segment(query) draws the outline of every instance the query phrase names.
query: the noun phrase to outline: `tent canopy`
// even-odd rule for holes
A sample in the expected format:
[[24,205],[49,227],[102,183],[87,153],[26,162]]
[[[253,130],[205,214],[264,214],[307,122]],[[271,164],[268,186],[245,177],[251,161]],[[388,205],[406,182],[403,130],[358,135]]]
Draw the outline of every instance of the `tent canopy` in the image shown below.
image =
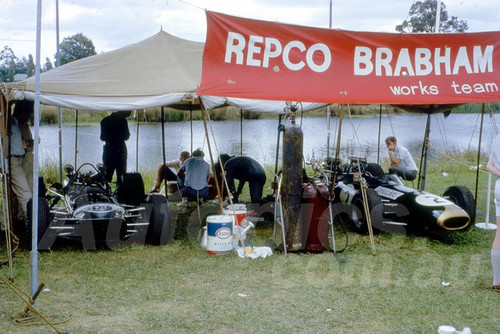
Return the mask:
[[[76,109],[99,110],[127,110],[151,107],[176,103],[182,100],[186,94],[194,93],[200,81],[201,75],[201,61],[204,43],[185,40],[162,31],[144,40],[116,50],[85,58],[64,65],[41,74],[40,78],[41,86],[41,103]],[[11,90],[10,95],[11,99],[34,98],[34,76],[24,81],[6,84]]]

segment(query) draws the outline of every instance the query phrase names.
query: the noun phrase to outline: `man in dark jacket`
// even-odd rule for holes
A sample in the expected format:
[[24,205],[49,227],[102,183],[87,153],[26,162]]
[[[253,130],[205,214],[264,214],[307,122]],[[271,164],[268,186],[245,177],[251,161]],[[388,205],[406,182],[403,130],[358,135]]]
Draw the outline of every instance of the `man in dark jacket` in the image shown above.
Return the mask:
[[[263,190],[266,180],[266,176],[264,168],[255,160],[246,156],[233,157],[223,153],[220,158],[224,167],[229,190],[233,196],[233,200],[237,203],[239,197],[246,182],[248,182],[249,186],[251,201],[253,203],[259,203],[262,198]],[[239,180],[238,189],[236,190],[234,181],[235,179]],[[219,172],[216,167],[217,175]]]
[[130,135],[126,117],[130,116],[131,111],[118,111],[102,119],[101,124],[100,122],[101,132],[100,139],[105,142],[102,159],[103,159],[103,163],[106,168],[106,177],[109,183],[112,181],[113,175],[116,169],[117,179],[117,188],[122,184],[122,176],[126,173],[127,161],[127,147],[125,141],[129,139]]

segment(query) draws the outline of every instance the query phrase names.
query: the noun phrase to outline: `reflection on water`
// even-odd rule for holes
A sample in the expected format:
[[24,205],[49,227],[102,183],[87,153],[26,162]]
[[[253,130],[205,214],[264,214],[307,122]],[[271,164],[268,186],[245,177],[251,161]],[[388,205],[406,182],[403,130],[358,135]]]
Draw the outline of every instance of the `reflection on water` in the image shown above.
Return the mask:
[[[370,161],[376,161],[378,151],[382,160],[386,158],[385,137],[393,134],[398,138],[398,142],[409,149],[413,156],[418,157],[421,153],[426,120],[427,115],[413,114],[382,116],[380,134],[380,146],[378,146],[379,128],[378,116],[348,119],[344,119],[341,134],[341,155],[343,159],[352,155],[367,156]],[[213,122],[209,126],[210,141],[213,154],[226,153],[251,156],[264,165],[275,166],[278,119],[245,120],[241,129],[239,121],[225,121]],[[437,157],[437,151],[456,149],[463,151],[467,149],[477,150],[478,146],[480,114],[452,114],[445,120],[441,114],[431,115],[431,129],[430,138],[434,150],[430,151],[431,157]],[[142,124],[138,127],[133,122],[129,122],[131,137],[127,143],[129,155],[128,164],[128,171],[151,171],[163,159],[161,133],[161,124]],[[73,125],[64,125],[63,130],[63,162],[74,164],[77,158],[77,165],[86,162],[97,163],[101,161],[103,143],[99,139],[99,125],[89,126],[79,126],[78,133]],[[204,127],[202,122],[197,121],[192,124],[193,131],[191,144],[191,127],[189,122],[165,123],[166,160],[176,159],[180,151],[202,148],[209,159]],[[306,161],[310,160],[313,154],[318,160],[327,157],[327,118],[303,118],[302,125],[304,136],[304,156]],[[42,165],[49,160],[58,161],[59,133],[57,126],[40,126],[40,161]],[[482,144],[482,152],[489,152],[489,146],[496,132],[494,126],[495,120],[486,115],[483,127]],[[338,127],[338,120],[333,118],[330,125],[330,155],[334,156]]]

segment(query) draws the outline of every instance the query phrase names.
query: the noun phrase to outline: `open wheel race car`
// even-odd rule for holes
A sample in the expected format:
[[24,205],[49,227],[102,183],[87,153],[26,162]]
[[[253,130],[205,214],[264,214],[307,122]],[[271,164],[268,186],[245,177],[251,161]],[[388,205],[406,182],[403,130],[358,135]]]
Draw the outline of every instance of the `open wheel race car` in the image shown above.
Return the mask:
[[[66,178],[64,185],[54,184],[46,191],[41,187],[38,205],[38,250],[49,249],[58,237],[63,238],[77,239],[81,241],[85,249],[94,249],[98,246],[106,246],[110,248],[115,248],[134,243],[146,243],[161,245],[168,243],[173,236],[173,228],[170,223],[170,214],[168,202],[165,196],[158,194],[151,194],[146,197],[142,177],[139,173],[128,173],[123,176],[123,182],[116,192],[112,192],[110,184],[106,180],[104,167],[99,164],[95,166],[89,163],[84,163],[75,171],[72,165],[65,165]],[[28,204],[29,230],[31,234],[31,223],[32,200]]]
[[[466,230],[475,223],[475,202],[472,194],[469,189],[463,186],[452,186],[446,189],[442,197],[421,190],[417,190],[406,186],[398,176],[393,174],[386,174],[380,166],[374,163],[368,163],[362,158],[352,158],[347,166],[335,165],[336,182],[334,190],[334,206],[336,214],[347,216],[356,231],[363,234],[368,232],[368,228],[361,190],[361,182],[366,182],[366,197],[372,225],[376,229],[396,233],[403,233],[428,229],[434,230],[455,231]],[[334,173],[330,169],[325,177],[331,177]]]

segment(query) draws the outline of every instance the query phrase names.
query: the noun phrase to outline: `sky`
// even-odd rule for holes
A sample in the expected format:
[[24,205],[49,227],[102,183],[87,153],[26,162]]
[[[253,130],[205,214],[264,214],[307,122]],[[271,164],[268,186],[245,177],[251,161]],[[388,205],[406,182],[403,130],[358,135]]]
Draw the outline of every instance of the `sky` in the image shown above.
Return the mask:
[[[59,40],[80,33],[91,39],[98,53],[109,51],[146,39],[161,30],[182,38],[198,41],[205,41],[206,27],[205,9],[241,17],[323,28],[329,28],[330,12],[330,0],[83,0],[59,0]],[[332,28],[357,31],[395,32],[395,26],[407,19],[409,10],[415,0],[332,0]],[[37,0],[0,0],[1,5],[0,26],[0,48],[10,47],[18,58],[32,54],[35,60],[36,47]],[[444,0],[448,14],[468,22],[469,32],[492,31],[500,31],[500,0]],[[47,57],[54,63],[56,48],[56,0],[42,0],[41,39],[41,65]]]

